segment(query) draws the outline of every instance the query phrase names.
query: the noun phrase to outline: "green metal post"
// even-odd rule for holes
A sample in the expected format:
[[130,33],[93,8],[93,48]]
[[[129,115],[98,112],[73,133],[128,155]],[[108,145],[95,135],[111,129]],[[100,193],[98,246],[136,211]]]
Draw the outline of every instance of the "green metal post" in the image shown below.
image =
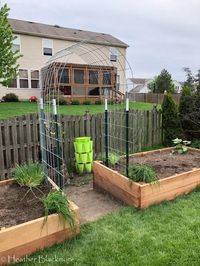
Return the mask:
[[105,163],[107,167],[108,165],[108,110],[107,103],[107,99],[105,99]]
[[129,100],[127,96],[126,100],[126,104],[125,117],[125,121],[126,137],[126,175],[128,178],[129,174]]

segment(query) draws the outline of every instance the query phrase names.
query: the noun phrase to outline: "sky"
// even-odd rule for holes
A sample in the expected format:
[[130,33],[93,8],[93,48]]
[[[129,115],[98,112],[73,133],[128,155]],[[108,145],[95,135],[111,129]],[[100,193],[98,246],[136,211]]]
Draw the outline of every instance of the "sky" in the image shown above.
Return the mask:
[[127,52],[127,59],[132,69],[134,78],[152,78],[160,73],[163,68],[167,69],[175,80],[185,81],[185,74],[182,67],[189,67],[195,75],[200,66],[200,0],[103,0],[99,1],[93,0],[8,0],[0,0],[1,4],[7,3],[10,8],[10,18],[32,21],[72,28],[111,34],[129,45]]

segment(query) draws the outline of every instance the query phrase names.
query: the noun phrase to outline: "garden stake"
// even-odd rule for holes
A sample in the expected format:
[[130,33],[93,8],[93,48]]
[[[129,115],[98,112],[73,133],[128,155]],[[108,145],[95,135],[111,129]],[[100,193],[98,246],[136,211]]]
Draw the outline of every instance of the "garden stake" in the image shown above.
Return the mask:
[[105,158],[106,156],[105,163],[107,167],[108,165],[108,106],[107,99],[105,99]]
[[126,107],[125,114],[126,118],[125,120],[126,136],[126,175],[128,178],[129,174],[129,99],[127,95],[126,102]]

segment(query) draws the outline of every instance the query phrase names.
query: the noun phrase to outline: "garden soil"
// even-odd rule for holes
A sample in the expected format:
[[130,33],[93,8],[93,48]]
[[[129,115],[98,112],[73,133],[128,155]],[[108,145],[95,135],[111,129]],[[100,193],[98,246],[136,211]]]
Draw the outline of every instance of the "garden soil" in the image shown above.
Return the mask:
[[[156,154],[151,153],[141,157],[134,156],[130,157],[130,166],[134,164],[146,164],[152,166],[153,168],[156,172],[158,178],[161,179],[180,173],[189,171],[195,168],[200,168],[200,152],[198,151],[188,151],[187,153],[183,154],[172,154],[171,152],[167,151],[167,152]],[[120,165],[125,165],[125,161],[124,163],[123,160],[117,165],[116,164],[115,170],[122,172],[124,171],[124,167]]]
[[21,187],[15,183],[10,185],[2,186],[0,188],[0,229],[5,228],[23,223],[40,217],[44,216],[44,207],[42,203],[38,198],[40,198],[44,195],[48,193],[49,188],[45,187],[39,187],[39,189],[33,189],[33,192],[29,191],[27,194],[28,188],[26,187]]

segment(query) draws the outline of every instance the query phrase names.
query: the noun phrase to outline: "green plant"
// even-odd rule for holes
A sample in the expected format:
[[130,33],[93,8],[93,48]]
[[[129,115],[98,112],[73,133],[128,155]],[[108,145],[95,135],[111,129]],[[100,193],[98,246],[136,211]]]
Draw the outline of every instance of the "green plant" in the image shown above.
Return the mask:
[[2,97],[2,100],[5,102],[19,102],[18,96],[16,94],[12,93],[10,93],[6,94],[6,95]]
[[200,149],[200,140],[198,139],[197,139],[193,141],[191,145],[191,147],[195,148]]
[[[115,153],[109,153],[108,156],[108,161],[109,165],[113,166],[118,163],[118,162],[120,159],[120,155],[119,155]],[[100,160],[104,162],[106,161],[106,156],[104,152],[102,155],[96,157],[98,158],[95,159]]]
[[71,103],[73,105],[80,105],[80,101],[78,100],[72,100]]
[[42,198],[45,210],[45,221],[46,221],[49,214],[57,213],[57,214],[61,215],[64,219],[68,221],[71,227],[75,226],[74,225],[74,216],[70,208],[70,205],[66,195],[61,191],[52,191]]
[[86,105],[91,105],[91,101],[87,100],[88,101],[84,101],[83,104]]
[[60,96],[59,101],[59,105],[67,105],[67,101],[64,97]]
[[100,100],[96,100],[95,103],[95,105],[102,105],[102,101]]
[[171,95],[168,94],[164,96],[164,99],[162,105],[162,125],[164,137],[163,138],[163,144],[167,146],[172,144],[171,141],[173,139],[177,137],[177,136],[180,137],[182,133],[181,128],[180,119],[178,115],[178,112],[177,107]]
[[188,145],[192,144],[191,143],[191,141],[184,140],[176,138],[177,139],[173,139],[173,142],[175,146],[173,152],[174,153],[182,154],[187,152],[188,150],[187,144]]
[[129,179],[136,182],[141,182],[150,183],[158,181],[156,174],[156,173],[152,167],[148,165],[142,164],[144,165],[134,165],[129,167]]
[[40,163],[36,163],[30,162],[28,164],[18,165],[16,167],[14,174],[14,178],[17,183],[21,186],[26,186],[30,188],[33,188],[38,186],[41,185],[44,180],[44,175],[42,167]]

